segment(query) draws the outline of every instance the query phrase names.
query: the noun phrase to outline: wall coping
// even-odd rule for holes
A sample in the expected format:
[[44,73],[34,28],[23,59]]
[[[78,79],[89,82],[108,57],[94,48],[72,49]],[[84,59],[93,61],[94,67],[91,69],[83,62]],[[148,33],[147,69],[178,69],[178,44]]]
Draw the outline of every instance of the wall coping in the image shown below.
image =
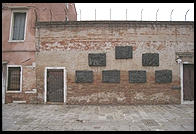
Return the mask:
[[104,25],[115,26],[113,25],[117,26],[118,24],[118,26],[123,25],[123,26],[128,25],[142,26],[143,25],[194,25],[194,21],[54,21],[48,22],[50,21],[44,22],[46,21],[41,22],[37,21],[39,22],[36,22],[35,26],[37,27],[41,27],[56,26],[91,26]]

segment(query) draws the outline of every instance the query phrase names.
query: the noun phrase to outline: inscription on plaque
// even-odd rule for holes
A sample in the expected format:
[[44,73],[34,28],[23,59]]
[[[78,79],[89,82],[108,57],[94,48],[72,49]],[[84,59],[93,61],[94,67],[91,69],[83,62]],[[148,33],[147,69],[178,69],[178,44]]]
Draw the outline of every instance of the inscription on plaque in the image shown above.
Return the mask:
[[75,82],[78,83],[92,83],[93,81],[93,71],[81,70],[77,70],[75,74]]
[[159,54],[157,53],[144,53],[146,54],[142,54],[142,65],[145,66],[159,66]]
[[102,82],[107,83],[120,83],[120,71],[118,70],[104,70],[106,71],[102,71]]
[[172,81],[172,70],[158,70],[156,71],[155,72],[155,79],[156,83],[171,83]]
[[146,81],[146,71],[140,70],[131,70],[133,71],[129,71],[129,82],[132,83],[145,83]]
[[115,49],[115,58],[118,59],[125,59],[132,58],[132,46],[116,46]]
[[89,66],[106,66],[106,54],[105,53],[101,53],[93,54],[95,53],[90,53],[88,56],[88,60]]

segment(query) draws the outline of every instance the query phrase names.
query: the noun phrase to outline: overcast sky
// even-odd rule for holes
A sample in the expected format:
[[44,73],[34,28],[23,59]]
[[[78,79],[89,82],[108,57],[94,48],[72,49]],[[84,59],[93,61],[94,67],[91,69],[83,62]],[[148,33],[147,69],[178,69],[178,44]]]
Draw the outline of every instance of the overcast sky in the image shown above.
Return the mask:
[[[127,10],[127,20],[141,20],[141,11],[143,8],[142,15],[142,20],[145,21],[156,21],[156,11],[157,13],[157,20],[160,21],[170,21],[170,16],[172,9],[174,9],[172,15],[172,21],[185,21],[185,16],[186,12],[187,12],[186,19],[186,21],[194,21],[194,3],[75,3],[77,12],[77,18],[79,22],[80,18],[82,20],[95,20],[95,8],[96,10],[96,20],[110,20],[110,7],[111,9],[111,20],[126,20],[126,8]],[[80,14],[80,9],[81,11],[81,17]]]

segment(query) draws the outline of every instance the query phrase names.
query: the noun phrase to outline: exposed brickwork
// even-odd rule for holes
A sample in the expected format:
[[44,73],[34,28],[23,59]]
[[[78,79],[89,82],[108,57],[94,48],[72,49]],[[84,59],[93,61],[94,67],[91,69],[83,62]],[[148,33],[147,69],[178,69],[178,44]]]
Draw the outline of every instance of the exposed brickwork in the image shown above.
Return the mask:
[[36,79],[35,68],[31,67],[23,67],[23,73],[22,71],[23,75],[23,91],[28,91],[34,89],[36,89]]
[[[175,58],[175,51],[185,51],[194,52],[194,29],[193,24],[185,24],[181,22],[169,23],[171,22],[159,22],[155,23],[145,22],[101,22],[77,22],[71,22],[69,23],[59,23],[59,25],[51,24],[53,25],[46,24],[39,27],[39,44],[37,42],[41,52],[37,52],[36,59],[37,66],[36,71],[37,77],[38,99],[43,103],[44,95],[44,71],[45,67],[65,67],[67,74],[67,98],[66,103],[69,104],[180,104],[180,90],[174,90],[173,87],[180,87],[180,81],[179,64],[176,63]],[[120,70],[120,83],[102,83],[102,70]],[[88,61],[88,57],[89,53],[106,53],[106,66],[96,67],[98,66],[89,66]],[[75,70],[89,70],[93,71],[93,83],[75,83]],[[133,52],[133,59],[115,59],[115,46],[132,46]],[[155,82],[155,70],[164,70],[172,70],[172,83],[163,84]],[[142,53],[159,53],[159,66],[142,66]],[[129,83],[129,70],[146,70],[146,83]]]
[[30,94],[22,93],[6,93],[6,94],[5,98],[6,97],[5,101],[6,99],[5,103],[12,103],[14,101],[26,101],[26,103],[36,104],[40,102],[37,101],[37,94],[33,94],[29,93]]
[[31,67],[22,66],[22,91],[19,93],[6,93],[6,96],[5,103],[10,103],[14,101],[26,101],[26,103],[37,103],[37,95],[36,91],[35,93],[25,93],[29,91],[33,92],[31,91],[34,89],[36,89],[36,82],[35,71],[35,67],[34,69]]
[[[172,85],[180,84],[177,82],[167,85],[153,84],[154,86],[148,83],[136,84],[130,84],[128,81],[128,73],[126,72],[121,72],[121,79],[120,83],[112,83],[114,84],[108,83],[102,83],[101,76],[100,74],[95,74],[93,75],[97,78],[93,83],[89,84],[79,84],[74,83],[74,79],[69,79],[68,84],[67,82],[68,87],[67,98],[67,104],[165,104],[180,103],[180,91],[178,90],[173,90],[171,89]],[[69,75],[69,78],[74,77]]]

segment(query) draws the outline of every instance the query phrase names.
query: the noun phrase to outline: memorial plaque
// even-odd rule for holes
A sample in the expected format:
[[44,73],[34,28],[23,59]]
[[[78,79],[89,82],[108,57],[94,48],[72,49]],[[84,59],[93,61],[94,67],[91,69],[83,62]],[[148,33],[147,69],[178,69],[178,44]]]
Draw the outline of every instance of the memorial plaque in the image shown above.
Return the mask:
[[77,70],[75,74],[75,82],[78,83],[92,83],[93,81],[93,71],[81,70]]
[[118,70],[104,70],[106,71],[102,71],[102,82],[107,83],[120,83],[120,71]]
[[159,54],[157,53],[144,53],[146,54],[142,54],[142,65],[145,66],[159,66]]
[[115,49],[115,58],[118,59],[127,59],[132,58],[132,46],[116,46]]
[[140,70],[131,70],[133,71],[129,71],[129,82],[132,83],[145,83],[146,81],[146,71]]
[[172,70],[158,70],[156,71],[155,72],[155,79],[156,83],[171,83],[172,81]]
[[88,60],[89,66],[106,66],[106,54],[104,53],[96,53],[96,54],[94,53],[90,53],[88,56]]

